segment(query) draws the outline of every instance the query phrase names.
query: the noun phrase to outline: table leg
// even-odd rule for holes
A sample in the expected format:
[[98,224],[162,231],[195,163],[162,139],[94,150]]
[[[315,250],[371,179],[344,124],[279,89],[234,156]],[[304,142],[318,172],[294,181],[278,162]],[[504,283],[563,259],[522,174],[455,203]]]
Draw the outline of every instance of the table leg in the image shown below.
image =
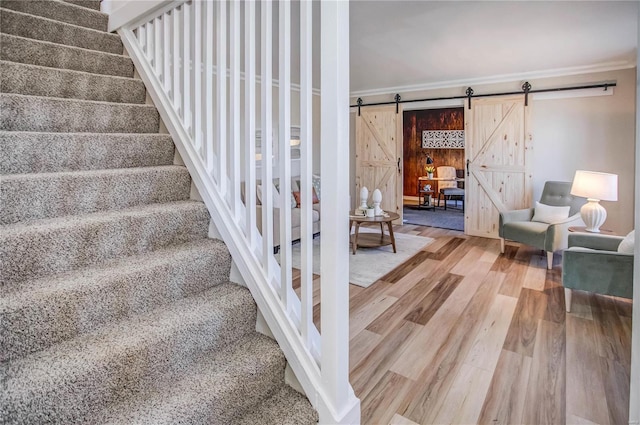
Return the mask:
[[384,223],[382,222],[380,222],[381,234],[381,242],[383,241],[384,237]]
[[388,223],[387,221],[390,237],[394,253],[396,253],[396,247],[395,240],[393,232],[392,223],[390,220]]
[[361,223],[357,222],[355,224],[355,230],[353,238],[352,247],[353,256],[354,255],[356,255],[357,246],[357,242],[360,224]]

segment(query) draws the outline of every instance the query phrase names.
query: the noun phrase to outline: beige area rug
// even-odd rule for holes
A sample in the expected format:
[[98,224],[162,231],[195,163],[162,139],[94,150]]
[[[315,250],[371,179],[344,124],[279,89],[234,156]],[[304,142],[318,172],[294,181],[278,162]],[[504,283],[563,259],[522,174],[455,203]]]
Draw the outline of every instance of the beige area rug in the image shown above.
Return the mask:
[[[391,245],[375,248],[358,248],[356,255],[352,254],[351,247],[349,247],[349,282],[358,286],[367,287],[392,270],[410,258],[424,247],[433,242],[433,238],[398,233],[394,233],[396,243],[397,253],[393,253],[393,249]],[[313,247],[313,273],[320,274],[320,237],[315,237]],[[292,264],[294,268],[300,268],[301,264],[300,255],[301,246],[299,243],[292,246]],[[380,233],[373,229],[361,228],[360,233]]]

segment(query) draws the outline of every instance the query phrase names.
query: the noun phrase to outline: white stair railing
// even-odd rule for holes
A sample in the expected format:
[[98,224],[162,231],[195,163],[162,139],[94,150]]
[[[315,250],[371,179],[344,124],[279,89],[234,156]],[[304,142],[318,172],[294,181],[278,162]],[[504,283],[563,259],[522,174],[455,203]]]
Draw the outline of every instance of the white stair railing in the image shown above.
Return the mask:
[[[255,300],[312,404],[319,410],[321,423],[359,423],[359,403],[349,383],[348,200],[349,135],[348,130],[348,2],[337,0],[320,2],[320,21],[311,1],[217,1],[151,0],[145,8],[133,1],[110,14],[110,30],[117,30],[194,181]],[[321,134],[322,213],[321,218],[321,335],[313,321],[313,290],[312,153],[314,126]],[[301,223],[300,296],[292,289],[291,179],[290,128],[297,124],[300,129],[300,159]],[[313,110],[313,57],[321,63],[321,114]],[[279,212],[280,252],[274,255],[274,208]],[[292,110],[292,78],[299,80],[299,110]],[[320,52],[313,50],[314,25],[323,45]],[[291,38],[300,38],[300,54],[292,55]],[[261,218],[258,222],[256,193],[261,189]],[[275,177],[279,182],[279,194],[270,183]],[[260,136],[260,153],[257,146],[257,132]],[[271,76],[276,61],[277,76]],[[273,157],[276,171],[269,166]]]

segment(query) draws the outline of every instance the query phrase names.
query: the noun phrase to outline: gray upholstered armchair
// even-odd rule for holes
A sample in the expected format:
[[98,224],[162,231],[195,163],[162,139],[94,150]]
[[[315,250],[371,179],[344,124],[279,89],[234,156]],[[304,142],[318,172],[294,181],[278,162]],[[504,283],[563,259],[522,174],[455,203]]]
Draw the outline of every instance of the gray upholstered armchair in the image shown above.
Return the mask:
[[569,247],[563,254],[562,281],[565,291],[565,302],[567,313],[571,307],[572,288],[606,295],[610,295],[628,298],[632,298],[633,292],[633,267],[634,255],[618,252],[618,248],[624,237],[595,234],[574,233],[569,235],[568,241]]
[[511,240],[533,246],[546,251],[547,255],[547,268],[552,269],[553,253],[559,250],[566,249],[568,245],[568,227],[584,225],[579,212],[582,205],[587,201],[583,198],[575,197],[570,194],[572,182],[561,182],[547,181],[545,185],[540,199],[540,203],[551,206],[569,206],[569,217],[564,220],[550,224],[531,220],[534,215],[534,208],[509,211],[500,213],[499,222],[499,235],[501,239],[501,252],[504,253],[504,239]]

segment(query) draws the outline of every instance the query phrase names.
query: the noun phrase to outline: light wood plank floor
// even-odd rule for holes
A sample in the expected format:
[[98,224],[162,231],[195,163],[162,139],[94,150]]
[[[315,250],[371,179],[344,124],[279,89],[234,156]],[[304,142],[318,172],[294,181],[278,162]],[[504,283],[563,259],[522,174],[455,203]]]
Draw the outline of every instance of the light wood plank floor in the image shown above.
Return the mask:
[[[460,232],[417,226],[396,226],[395,231],[432,237],[434,242],[368,288],[350,285],[350,378],[356,394],[362,401],[362,424],[608,424],[615,425],[628,423],[631,324],[631,301],[574,291],[572,313],[565,313],[563,289],[561,285],[561,257],[556,255],[553,270],[546,271],[543,253],[530,247],[508,242],[505,254],[499,254],[499,241],[465,236]],[[319,305],[315,305],[315,319],[319,326]],[[320,285],[316,280],[315,291],[318,304]]]

